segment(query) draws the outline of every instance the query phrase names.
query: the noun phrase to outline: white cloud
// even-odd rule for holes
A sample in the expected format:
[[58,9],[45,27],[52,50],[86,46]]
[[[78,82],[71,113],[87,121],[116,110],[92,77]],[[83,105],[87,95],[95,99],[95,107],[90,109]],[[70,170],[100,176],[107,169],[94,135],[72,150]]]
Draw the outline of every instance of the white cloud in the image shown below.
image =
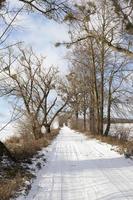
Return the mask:
[[[48,20],[45,18],[38,15],[33,14],[28,15],[23,13],[19,17],[16,23],[19,28],[12,36],[12,40],[17,41],[24,41],[24,42],[27,47],[28,45],[33,47],[33,49],[35,49],[37,53],[40,53],[47,57],[47,63],[50,65],[65,65],[64,68],[66,65],[64,61],[63,58],[65,56],[66,48],[61,47],[57,48],[55,47],[55,43],[58,42],[67,41],[69,40],[68,27],[64,24],[59,24],[57,23],[52,20]],[[63,68],[62,66],[61,69]]]

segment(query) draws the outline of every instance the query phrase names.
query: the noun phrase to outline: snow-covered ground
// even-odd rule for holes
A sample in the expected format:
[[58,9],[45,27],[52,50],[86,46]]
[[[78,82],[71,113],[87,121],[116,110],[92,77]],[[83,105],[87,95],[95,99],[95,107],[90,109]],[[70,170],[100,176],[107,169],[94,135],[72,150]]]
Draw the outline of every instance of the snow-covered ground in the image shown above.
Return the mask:
[[[60,132],[60,133],[56,139],[48,149],[47,156],[47,162],[45,166],[38,172],[37,178],[34,182],[28,196],[26,198],[28,200],[133,200],[133,161],[124,158],[123,156],[112,150],[110,145],[101,143],[93,139],[88,140],[86,137],[81,134],[75,132],[67,127],[63,127]],[[17,199],[20,200],[25,200],[22,196]]]
[[[122,134],[124,136],[125,135],[126,136],[127,134],[127,139],[133,139],[133,123],[113,123],[115,124],[111,124],[110,133],[110,135],[114,135],[119,136],[117,135]],[[106,127],[106,126],[107,125],[103,126]]]

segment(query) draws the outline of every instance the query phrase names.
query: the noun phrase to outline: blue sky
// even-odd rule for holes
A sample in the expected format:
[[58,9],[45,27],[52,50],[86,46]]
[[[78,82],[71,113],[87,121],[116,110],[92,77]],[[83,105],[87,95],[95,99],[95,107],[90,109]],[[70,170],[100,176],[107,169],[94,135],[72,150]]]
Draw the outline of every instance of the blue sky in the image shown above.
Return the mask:
[[46,56],[46,63],[49,65],[53,65],[57,66],[62,69],[60,70],[65,70],[66,68],[66,64],[64,61],[64,56],[66,55],[66,51],[67,51],[65,47],[61,47],[57,48],[55,47],[55,43],[60,41],[60,42],[69,40],[68,29],[67,25],[55,22],[56,21],[46,19],[46,18],[41,15],[37,14],[29,14],[22,13],[24,14],[19,15],[17,20],[16,23],[16,28],[13,32],[9,39],[11,40],[9,41],[23,41],[26,46],[32,46],[34,50],[38,53],[43,54],[41,55]]
[[[68,29],[68,27],[64,24],[58,23],[52,20],[47,20],[44,16],[37,14],[33,13],[31,14],[21,13],[17,18],[15,22],[15,28],[10,35],[11,36],[7,39],[9,43],[13,43],[19,41],[23,41],[25,46],[32,46],[34,50],[35,50],[37,54],[41,54],[46,57],[46,65],[49,66],[53,65],[58,67],[61,73],[61,74],[65,74],[67,71],[67,63],[64,58],[68,50],[64,47],[60,47],[56,48],[55,45],[56,42],[60,42],[69,40]],[[10,118],[11,112],[10,114],[11,106],[7,100],[1,98],[0,101],[0,124],[2,124]],[[9,0],[11,4],[11,7],[16,7],[18,1],[16,0]]]

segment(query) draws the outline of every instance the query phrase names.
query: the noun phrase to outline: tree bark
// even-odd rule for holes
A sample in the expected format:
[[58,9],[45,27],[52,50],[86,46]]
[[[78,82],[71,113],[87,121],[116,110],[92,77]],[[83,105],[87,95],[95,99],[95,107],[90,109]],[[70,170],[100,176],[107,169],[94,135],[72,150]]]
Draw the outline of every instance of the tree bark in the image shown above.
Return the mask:
[[93,99],[93,104],[95,111],[94,118],[95,116],[95,122],[94,121],[93,119],[93,123],[95,123],[95,129],[95,133],[98,134],[100,133],[100,126],[99,128],[100,124],[99,109],[99,96],[97,82],[97,78],[96,63],[95,56],[94,45],[94,41],[95,40],[91,39],[90,40],[91,53],[92,61],[91,75],[92,79],[91,81],[93,97],[94,101]]
[[94,104],[92,94],[91,96],[90,99],[91,97],[90,104],[90,132],[93,134],[97,133],[95,131],[95,120],[94,107],[93,102]]
[[112,98],[111,90],[113,77],[112,76],[110,77],[109,86],[108,98],[108,102],[107,117],[107,124],[106,129],[104,133],[105,136],[108,136],[110,130],[111,120],[111,112]]
[[38,139],[44,136],[43,135],[41,132],[41,126],[39,124],[38,126],[34,123],[32,128],[35,140],[39,140]]
[[75,112],[76,124],[76,128],[78,128],[78,123],[79,115],[78,111]]
[[84,109],[84,131],[86,131],[86,109]]

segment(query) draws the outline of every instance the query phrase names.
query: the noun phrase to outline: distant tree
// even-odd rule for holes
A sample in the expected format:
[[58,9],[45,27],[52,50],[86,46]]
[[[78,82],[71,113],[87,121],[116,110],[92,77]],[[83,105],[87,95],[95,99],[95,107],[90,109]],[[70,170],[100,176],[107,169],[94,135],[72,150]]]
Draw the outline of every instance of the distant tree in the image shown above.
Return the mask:
[[[71,104],[72,109],[74,109],[76,104],[78,108],[78,115],[82,116],[84,121],[84,130],[86,130],[87,116],[88,111],[89,107],[90,95],[90,74],[87,53],[86,45],[85,43],[83,47],[81,44],[77,44],[73,50],[69,55],[68,53],[68,59],[70,63],[69,74],[67,77],[69,78],[68,81],[70,88],[72,88],[73,93],[76,93],[73,91],[78,91],[76,92],[78,99],[77,101],[75,97],[75,104],[74,102],[72,106]],[[72,99],[70,96],[70,104],[72,100]],[[78,120],[75,121],[77,121],[76,123],[78,124]],[[74,90],[73,88],[74,86]],[[76,90],[75,88],[76,86]]]

